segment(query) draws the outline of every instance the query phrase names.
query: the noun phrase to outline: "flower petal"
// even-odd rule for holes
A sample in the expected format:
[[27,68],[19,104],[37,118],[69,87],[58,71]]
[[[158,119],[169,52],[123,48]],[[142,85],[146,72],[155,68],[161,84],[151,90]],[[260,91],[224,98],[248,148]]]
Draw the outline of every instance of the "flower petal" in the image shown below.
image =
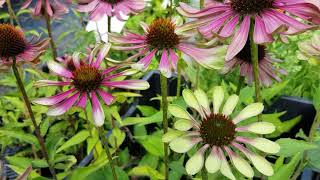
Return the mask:
[[203,90],[199,89],[198,89],[194,91],[194,95],[195,95],[199,103],[202,107],[203,108],[207,111],[205,112],[210,112],[209,102],[208,98],[206,94]]
[[262,151],[268,153],[274,154],[279,152],[280,150],[280,146],[276,143],[267,139],[258,137],[253,139],[241,137],[240,138],[239,136],[235,139],[240,142],[249,144]]
[[52,71],[58,75],[68,78],[73,78],[73,76],[72,72],[71,72],[64,67],[62,66],[58,63],[53,61],[49,61],[48,64],[48,68]]
[[102,99],[105,103],[105,104],[110,105],[114,99],[114,95],[113,97],[112,94],[108,93],[101,89],[98,89],[98,93]]
[[162,52],[161,61],[160,59],[159,68],[160,71],[165,77],[170,78],[172,75],[172,73],[170,64],[168,54],[166,49],[165,48]]
[[50,97],[39,98],[32,101],[34,103],[44,105],[54,105],[66,99],[67,99],[68,96],[76,90],[73,88],[69,90],[58,94]]
[[184,89],[182,93],[182,95],[185,101],[188,106],[193,108],[199,112],[201,113],[202,112],[198,101],[196,97],[190,89]]
[[179,153],[183,153],[187,152],[195,145],[201,141],[201,138],[184,137],[180,137],[173,140],[169,143],[169,147],[175,152]]
[[205,150],[210,146],[206,144],[187,161],[186,166],[186,170],[189,175],[194,175],[198,173],[202,168],[204,163],[204,154]]
[[75,94],[70,97],[64,101],[60,102],[60,103],[53,106],[49,108],[48,113],[47,111],[47,115],[52,116],[58,116],[63,114],[73,106],[77,100],[80,94],[79,92]]
[[219,156],[219,152],[217,148],[217,147],[214,146],[212,149],[211,153],[210,154],[207,158],[205,164],[205,166],[207,170],[209,173],[213,173],[217,172],[220,168],[221,164],[221,158]]
[[170,104],[168,107],[168,109],[169,113],[175,117],[184,119],[188,119],[191,120],[191,116],[188,112],[178,105]]
[[174,128],[181,131],[187,131],[193,127],[193,125],[192,121],[185,119],[181,119],[177,120],[174,124]]
[[258,115],[261,114],[264,108],[264,107],[262,103],[254,103],[252,104],[251,104],[244,108],[233,120],[234,123],[236,124],[248,118],[250,118]]
[[228,163],[225,156],[224,155],[221,149],[219,147],[219,154],[221,155],[219,155],[221,158],[221,163],[220,170],[222,174],[232,180],[236,180],[235,176],[234,176]]
[[244,17],[243,21],[240,26],[240,27],[234,36],[230,45],[229,46],[227,51],[226,58],[227,61],[233,59],[244,47],[247,41],[249,33],[250,25],[250,15],[248,15]]
[[148,82],[143,80],[124,80],[122,81],[115,81],[109,82],[111,81],[103,82],[102,84],[108,87],[114,87],[126,89],[139,90],[145,90],[149,88],[150,86]]
[[104,112],[99,101],[95,92],[91,92],[91,101],[93,117],[94,125],[97,127],[101,127],[104,123],[105,117]]
[[239,98],[237,95],[234,94],[230,96],[229,97],[224,105],[222,113],[227,116],[231,115],[236,106],[238,102]]
[[220,107],[222,105],[224,98],[224,91],[222,87],[221,86],[217,86],[214,88],[213,95],[213,109],[215,114],[219,113]]
[[241,132],[247,132],[247,131],[259,134],[269,134],[275,131],[276,128],[275,127],[272,123],[266,122],[254,122],[256,123],[252,123],[246,126],[244,126],[236,128],[236,131]]
[[170,129],[169,129],[167,133],[162,136],[162,142],[167,143],[171,142],[172,140],[183,135],[184,133],[184,132],[176,130]]

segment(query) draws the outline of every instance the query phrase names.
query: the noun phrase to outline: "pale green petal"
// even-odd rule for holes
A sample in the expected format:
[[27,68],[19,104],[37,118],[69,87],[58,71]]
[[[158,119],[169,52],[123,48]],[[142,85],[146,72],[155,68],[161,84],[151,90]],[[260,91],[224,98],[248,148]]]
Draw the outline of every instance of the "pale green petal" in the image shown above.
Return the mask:
[[205,166],[206,168],[209,173],[213,173],[217,172],[220,168],[221,163],[221,159],[218,156],[216,149],[213,149],[210,154],[207,158],[205,164]]
[[262,112],[264,108],[263,104],[261,103],[255,103],[251,104],[244,108],[233,120],[234,123],[236,124],[242,121],[243,120],[256,116],[262,113]]
[[233,174],[227,161],[225,158],[226,157],[223,157],[221,163],[221,165],[220,170],[222,174],[226,177],[227,177],[232,180],[236,180],[235,176]]
[[222,87],[221,86],[217,86],[214,88],[213,95],[213,105],[214,113],[219,113],[220,107],[223,102],[224,98],[224,91]]
[[201,140],[195,140],[191,137],[180,137],[178,138],[177,138],[173,140],[169,143],[170,148],[174,151],[178,153],[184,153],[188,151],[196,144]]
[[261,173],[267,176],[272,176],[274,173],[274,171],[271,165],[271,163],[270,163],[264,158],[258,155],[251,153],[245,153],[245,154],[250,160],[257,170]]
[[223,109],[222,113],[227,116],[229,116],[234,110],[238,102],[239,98],[238,96],[234,94],[235,95],[231,95],[227,100],[223,108]]
[[195,90],[194,94],[196,97],[201,106],[207,110],[208,111],[210,111],[209,102],[208,98],[206,94],[203,90],[199,89],[198,89],[196,90]]
[[235,154],[234,154],[230,156],[233,164],[240,173],[249,178],[252,178],[254,176],[254,172],[249,163],[239,156]]
[[267,153],[271,153],[274,154],[279,152],[280,150],[280,146],[276,143],[267,139],[258,137],[258,138],[253,139],[249,141],[249,145],[250,144],[260,150]]
[[187,89],[184,89],[182,93],[182,95],[184,99],[188,106],[193,108],[197,110],[199,113],[201,109],[196,97],[191,90]]
[[253,123],[247,126],[248,131],[259,134],[269,134],[275,131],[275,127],[272,123],[266,122],[257,122]]
[[165,133],[162,137],[162,141],[166,143],[167,143],[178,137],[179,137],[185,134],[184,132],[170,129],[169,130],[166,134]]
[[191,115],[185,110],[181,107],[177,105],[169,105],[168,110],[170,113],[172,115],[178,118],[186,119],[190,119],[191,121]]
[[184,119],[181,119],[177,120],[174,124],[174,128],[181,131],[187,131],[193,127],[193,122],[192,122],[189,120]]
[[194,155],[187,161],[186,166],[186,170],[189,175],[194,175],[198,173],[202,168],[203,167],[204,159],[203,153],[200,153],[198,152]]

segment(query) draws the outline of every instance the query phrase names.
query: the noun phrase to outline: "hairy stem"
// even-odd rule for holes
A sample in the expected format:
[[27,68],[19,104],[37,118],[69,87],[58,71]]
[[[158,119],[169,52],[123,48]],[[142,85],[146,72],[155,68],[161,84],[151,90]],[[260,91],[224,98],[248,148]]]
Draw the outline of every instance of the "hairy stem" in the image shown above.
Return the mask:
[[104,131],[103,127],[99,127],[101,128],[97,128],[97,129],[99,133],[100,138],[102,145],[104,148],[106,152],[108,160],[109,160],[112,171],[112,172],[114,179],[115,180],[119,179],[117,177],[117,176],[115,168],[115,166],[110,150],[108,143],[108,140],[105,134],[104,135]]
[[37,125],[33,111],[31,107],[31,105],[30,101],[28,97],[22,81],[18,70],[16,64],[16,60],[14,57],[12,67],[14,74],[16,78],[19,89],[21,92],[26,106],[31,119],[33,125],[35,129],[35,133],[39,143],[42,154],[46,160],[48,164],[50,171],[54,179],[58,179],[57,178],[53,164],[50,161],[48,154],[48,152],[45,146],[45,142],[43,137],[41,135],[40,131],[40,127]]
[[[162,97],[162,103],[163,121],[163,128],[164,134],[166,134],[168,130],[168,118],[167,113],[168,115],[168,102],[167,98],[168,94],[167,93],[168,89],[167,86],[167,79],[165,76],[161,75],[160,76],[161,89]],[[164,155],[165,173],[165,179],[168,180],[169,176],[169,164],[168,151],[169,151],[168,147],[168,143],[164,143]]]
[[53,60],[56,61],[58,60],[56,60],[57,56],[57,50],[56,45],[54,41],[52,31],[51,24],[51,20],[49,15],[48,14],[45,14],[44,18],[45,17],[47,29],[49,38],[50,38],[50,43],[52,51],[53,56]]
[[11,4],[11,1],[10,0],[6,0],[6,2],[8,9],[10,21],[11,26],[12,25],[14,25],[14,21],[16,21],[17,25],[21,27],[21,26],[17,17],[16,16]]
[[[254,36],[254,21],[252,20],[250,28],[250,38],[251,54],[251,58],[253,70],[254,80],[255,88],[256,102],[262,102],[262,99],[260,86],[259,73],[258,56],[258,46],[259,45],[255,44],[253,34]],[[258,116],[258,121],[261,121],[261,115]]]

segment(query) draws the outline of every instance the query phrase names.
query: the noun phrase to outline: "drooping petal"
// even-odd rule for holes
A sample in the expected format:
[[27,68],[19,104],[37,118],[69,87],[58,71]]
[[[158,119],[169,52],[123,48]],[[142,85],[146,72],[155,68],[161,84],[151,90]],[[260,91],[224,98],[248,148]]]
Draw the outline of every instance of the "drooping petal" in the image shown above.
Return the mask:
[[241,132],[245,132],[247,131],[259,134],[270,134],[275,131],[276,128],[275,127],[272,123],[266,122],[254,122],[256,123],[252,123],[246,126],[244,126],[236,128],[236,131]]
[[265,25],[262,19],[259,15],[256,15],[255,18],[254,36],[254,42],[258,44],[260,44],[269,43],[273,41],[272,35],[271,35],[267,33]]
[[103,82],[102,84],[105,86],[110,87],[114,87],[126,89],[139,90],[145,90],[149,88],[150,86],[148,82],[143,80],[125,80],[121,81],[111,81]]
[[232,151],[229,147],[225,146],[224,147],[224,148],[231,159],[231,160],[233,164],[237,169],[240,173],[249,178],[253,178],[254,174],[254,172],[249,163]]
[[113,97],[112,94],[108,93],[101,89],[97,89],[99,90],[97,91],[100,96],[105,103],[105,104],[110,105],[114,99],[114,95]]
[[240,27],[234,36],[231,43],[228,48],[226,56],[226,60],[228,61],[234,58],[244,47],[247,41],[249,33],[250,27],[250,15],[248,15],[244,17],[243,21],[240,26]]
[[219,157],[219,152],[217,148],[217,147],[213,146],[210,155],[208,156],[206,160],[205,165],[206,168],[209,173],[213,173],[217,172],[220,168],[221,164],[221,157]]
[[240,136],[236,137],[236,140],[240,142],[249,144],[262,151],[268,153],[274,154],[279,152],[280,150],[280,146],[276,143],[267,139],[258,137],[256,138],[249,138],[239,137]]
[[87,102],[87,93],[82,93],[80,96],[79,100],[78,101],[75,105],[81,108],[86,108]]
[[34,103],[44,105],[54,105],[66,99],[67,99],[68,96],[76,90],[73,88],[69,90],[58,94],[50,97],[39,98],[32,101]]
[[47,111],[47,115],[52,116],[58,116],[63,114],[73,106],[77,100],[80,94],[79,92],[78,92],[67,99],[49,108],[48,113]]
[[91,102],[93,117],[94,125],[97,127],[101,127],[104,123],[105,116],[103,110],[99,101],[95,92],[93,91],[89,94],[91,94]]
[[242,121],[243,120],[256,116],[262,113],[262,112],[264,108],[263,104],[261,103],[255,103],[251,104],[244,108],[233,120],[234,123],[236,124]]
[[173,140],[169,143],[169,147],[175,152],[180,153],[185,153],[189,151],[192,147],[201,141],[201,138],[184,137],[179,137]]
[[224,105],[222,113],[227,116],[231,115],[236,106],[238,102],[239,98],[237,95],[234,94],[230,96],[229,97]]
[[222,87],[220,86],[218,86],[214,88],[213,95],[213,109],[215,114],[219,113],[219,111],[224,99],[224,91]]
[[160,59],[159,68],[160,71],[165,77],[170,78],[172,76],[172,72],[171,71],[169,59],[168,54],[166,49],[165,48],[162,52],[161,61]]
[[136,64],[132,65],[132,68],[139,70],[146,70],[149,66],[151,62],[152,59],[155,55],[158,50],[156,49],[155,49],[152,51],[138,62]]
[[49,61],[48,64],[48,68],[52,71],[58,75],[68,78],[73,78],[73,76],[72,72],[69,71],[69,70],[62,66],[58,63],[53,61]]
[[210,145],[206,144],[187,161],[186,166],[186,170],[189,175],[194,175],[198,173],[202,168],[204,163],[204,153],[209,146]]

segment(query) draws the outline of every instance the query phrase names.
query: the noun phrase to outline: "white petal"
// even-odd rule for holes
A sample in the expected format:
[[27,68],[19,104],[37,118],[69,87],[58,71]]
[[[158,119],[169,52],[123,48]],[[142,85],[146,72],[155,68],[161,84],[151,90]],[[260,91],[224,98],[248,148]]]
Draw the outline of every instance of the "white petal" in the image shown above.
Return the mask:
[[183,135],[185,133],[180,131],[169,129],[169,131],[165,134],[162,136],[162,142],[167,143],[178,137]]
[[218,155],[217,147],[213,147],[211,152],[209,156],[208,156],[206,160],[205,165],[206,168],[209,173],[213,173],[217,172],[220,168],[221,162],[221,160]]
[[266,122],[256,122],[251,124],[250,124],[247,126],[241,127],[238,129],[243,129],[247,131],[259,134],[269,134],[275,131],[275,127],[272,123]]
[[224,91],[222,87],[220,86],[218,86],[214,88],[213,97],[213,105],[214,113],[219,113],[220,107],[224,99]]
[[280,146],[276,143],[267,139],[258,137],[258,138],[253,139],[247,142],[251,145],[262,151],[267,153],[271,153],[274,154],[279,152],[280,150]]
[[197,90],[195,90],[194,94],[196,97],[200,105],[204,108],[209,112],[210,111],[209,102],[208,98],[206,94],[203,90],[199,89]]
[[189,175],[194,175],[198,173],[202,168],[204,163],[204,157],[202,152],[198,152],[194,155],[187,161],[186,166],[186,170]]
[[224,105],[222,113],[227,116],[229,116],[231,113],[232,115],[232,113],[236,106],[238,102],[239,98],[237,95],[234,94],[229,97]]
[[251,104],[244,108],[233,120],[234,123],[236,124],[248,118],[250,118],[258,115],[263,112],[264,107],[262,103],[255,103]]
[[233,164],[240,173],[249,178],[253,178],[254,174],[254,172],[249,163],[245,160],[233,152],[230,148],[227,147],[225,148],[228,153],[229,157],[230,157]]
[[170,113],[172,115],[178,118],[186,119],[190,119],[191,121],[191,115],[185,110],[181,107],[177,105],[169,105],[168,110]]
[[195,139],[191,137],[181,137],[177,138],[171,141],[169,145],[172,150],[178,153],[184,153],[190,150],[193,146],[199,142],[200,142],[200,139]]
[[181,119],[177,120],[174,124],[174,128],[181,131],[187,131],[193,127],[193,122],[192,122],[189,120],[184,119]]
[[200,106],[196,97],[191,90],[187,89],[184,89],[182,93],[182,95],[184,99],[188,106],[189,106],[195,109],[199,112],[201,112]]
[[236,180],[235,176],[233,174],[227,161],[223,154],[224,153],[220,153],[222,154],[222,158],[220,170],[222,174],[232,180]]

